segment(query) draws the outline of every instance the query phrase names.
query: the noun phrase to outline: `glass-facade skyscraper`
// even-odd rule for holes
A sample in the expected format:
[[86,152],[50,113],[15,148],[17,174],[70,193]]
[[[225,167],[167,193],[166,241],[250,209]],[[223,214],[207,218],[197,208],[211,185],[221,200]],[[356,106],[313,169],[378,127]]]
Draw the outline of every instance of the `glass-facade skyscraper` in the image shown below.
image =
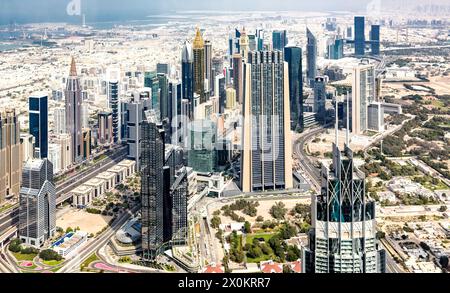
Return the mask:
[[324,124],[326,121],[326,78],[323,76],[319,76],[315,78],[314,87],[314,111],[316,114],[316,119],[320,124]]
[[199,29],[197,29],[195,38],[193,42],[193,74],[194,88],[194,92],[200,96],[200,103],[206,102],[205,87],[205,44],[201,33]]
[[354,38],[355,53],[356,57],[365,55],[365,18],[361,16],[356,16],[354,19],[354,32],[355,40]]
[[48,96],[43,93],[37,93],[29,96],[29,133],[35,137],[35,158],[47,158],[48,154]]
[[377,56],[380,55],[380,25],[372,25],[371,28],[370,37],[371,55]]
[[27,161],[23,168],[19,205],[19,237],[23,243],[37,247],[41,247],[47,239],[51,238],[56,233],[56,190],[53,181],[53,164],[47,159],[36,159]]
[[317,64],[316,66],[317,58],[317,42],[316,38],[312,32],[307,28],[307,74],[308,86],[313,87],[314,82],[315,78],[317,75]]
[[211,173],[217,170],[217,152],[215,147],[217,140],[217,124],[210,120],[194,120],[190,126],[190,144],[188,150],[188,165],[198,172],[203,173]]
[[[182,81],[181,80],[182,86],[182,98],[188,100],[192,108],[193,102],[194,91],[193,76],[193,53],[191,44],[187,40],[182,51],[182,65],[181,69]],[[193,109],[190,109],[189,117],[192,118],[192,113]]]
[[285,30],[275,30],[274,32],[273,30],[272,36],[273,50],[278,50],[283,51],[285,46],[287,46],[288,40],[287,35],[287,31]]
[[119,90],[119,86],[118,81],[114,80],[112,80],[108,82],[108,101],[109,107],[112,113],[113,138],[114,143],[118,143],[120,140],[120,111]]
[[309,246],[303,250],[303,272],[308,273],[378,273],[385,272],[385,251],[379,248],[376,237],[375,202],[365,196],[365,185],[364,174],[354,166],[353,153],[347,145],[342,153],[333,143],[333,162],[331,166],[322,165],[321,178],[321,194],[313,197],[312,204],[312,227],[309,233]]
[[302,50],[300,47],[288,46],[290,47],[285,47],[284,52],[285,61],[288,63],[289,77],[289,85],[291,117],[291,129],[303,131],[304,127],[303,114],[304,109],[303,104],[303,87],[302,64]]
[[284,61],[283,52],[279,51],[259,51],[255,52],[249,52],[247,61],[244,65],[244,77],[245,91],[243,109],[244,123],[243,121],[241,169],[241,187],[243,192],[249,192],[292,188],[292,149],[291,138],[288,64]]

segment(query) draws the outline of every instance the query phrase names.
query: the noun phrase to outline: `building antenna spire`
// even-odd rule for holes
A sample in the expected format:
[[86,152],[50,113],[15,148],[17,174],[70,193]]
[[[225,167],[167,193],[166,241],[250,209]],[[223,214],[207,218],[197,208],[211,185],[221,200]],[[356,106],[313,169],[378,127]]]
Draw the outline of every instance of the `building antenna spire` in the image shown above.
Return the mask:
[[349,121],[349,94],[347,90],[346,95],[346,128],[346,143],[347,147],[350,147],[349,136],[349,126],[350,128]]

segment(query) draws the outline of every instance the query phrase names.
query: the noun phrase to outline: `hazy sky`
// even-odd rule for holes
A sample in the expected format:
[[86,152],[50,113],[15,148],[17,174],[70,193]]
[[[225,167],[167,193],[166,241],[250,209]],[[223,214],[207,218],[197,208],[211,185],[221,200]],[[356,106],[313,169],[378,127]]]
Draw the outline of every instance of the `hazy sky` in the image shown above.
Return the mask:
[[100,21],[106,20],[138,18],[142,18],[150,14],[176,10],[286,10],[322,11],[337,10],[350,10],[357,11],[364,10],[366,5],[371,0],[322,0],[318,1],[304,0],[0,0],[0,22],[4,24],[12,21],[21,22],[71,21],[74,17],[70,17],[66,11],[67,5],[72,1],[81,3],[81,11],[87,15],[87,19]]
[[239,10],[289,10],[312,11],[348,11],[357,12],[366,11],[367,4],[378,2],[385,8],[390,8],[394,7],[400,11],[405,11],[405,6],[427,5],[431,4],[443,6],[448,13],[450,9],[450,0],[316,0],[198,0],[0,0],[0,24],[6,24],[14,21],[19,23],[28,22],[45,22],[49,21],[78,22],[81,17],[69,16],[66,9],[69,3],[81,3],[81,13],[85,13],[88,21],[101,21],[131,19],[143,19],[147,15],[173,11],[188,10],[218,10],[222,11]]

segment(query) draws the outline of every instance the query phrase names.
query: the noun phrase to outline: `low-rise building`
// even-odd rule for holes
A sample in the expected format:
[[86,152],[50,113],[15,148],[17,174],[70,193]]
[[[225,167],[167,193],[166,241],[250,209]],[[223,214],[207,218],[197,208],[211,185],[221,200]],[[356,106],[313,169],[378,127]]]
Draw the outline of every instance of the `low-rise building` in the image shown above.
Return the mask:
[[118,184],[116,180],[116,174],[108,171],[106,171],[101,173],[96,177],[105,181],[105,191],[107,192],[112,190]]
[[283,265],[280,263],[275,262],[272,260],[267,260],[269,261],[264,261],[260,263],[260,268],[262,273],[283,273]]
[[79,208],[83,208],[90,204],[93,199],[93,188],[89,186],[85,185],[82,185],[78,187],[71,191],[72,195],[73,203],[74,206]]
[[106,191],[105,180],[103,179],[98,178],[95,178],[91,179],[83,185],[89,186],[93,188],[93,197],[96,198],[103,195]]
[[88,234],[86,232],[80,231],[76,231],[78,232],[72,232],[68,233],[61,238],[59,240],[52,244],[51,248],[64,258],[67,258],[73,255],[73,254],[82,244],[86,242],[88,238]]

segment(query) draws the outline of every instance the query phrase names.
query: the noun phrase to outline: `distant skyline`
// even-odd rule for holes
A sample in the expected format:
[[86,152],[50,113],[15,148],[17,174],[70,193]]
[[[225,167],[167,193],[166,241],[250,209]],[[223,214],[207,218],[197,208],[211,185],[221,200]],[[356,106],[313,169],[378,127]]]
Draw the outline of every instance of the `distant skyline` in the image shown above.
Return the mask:
[[357,13],[364,13],[368,10],[373,12],[378,7],[382,11],[394,9],[394,10],[407,11],[412,7],[432,5],[439,13],[450,14],[450,0],[348,0],[344,1],[340,0],[313,1],[307,0],[229,0],[225,1],[213,0],[127,0],[125,6],[123,0],[0,0],[0,25],[12,23],[58,22],[79,23],[82,15],[68,15],[67,10],[69,3],[80,3],[81,14],[86,14],[87,22],[117,21],[143,19],[150,15],[196,10],[221,11],[304,11],[312,12],[347,11]]
[[267,10],[280,11],[284,10],[323,11],[343,10],[350,11],[364,11],[366,6],[371,0],[352,0],[348,1],[336,0],[332,0],[312,2],[308,0],[284,0],[280,1],[268,0],[249,0],[245,1],[237,0],[220,1],[214,0],[127,0],[125,6],[123,0],[0,0],[0,24],[8,24],[12,22],[22,23],[41,22],[61,22],[78,23],[82,17],[77,15],[68,15],[67,10],[67,6],[72,2],[81,3],[81,13],[86,15],[88,22],[119,20],[142,19],[146,18],[148,15],[166,13],[185,10],[217,10],[222,11],[249,10]]

